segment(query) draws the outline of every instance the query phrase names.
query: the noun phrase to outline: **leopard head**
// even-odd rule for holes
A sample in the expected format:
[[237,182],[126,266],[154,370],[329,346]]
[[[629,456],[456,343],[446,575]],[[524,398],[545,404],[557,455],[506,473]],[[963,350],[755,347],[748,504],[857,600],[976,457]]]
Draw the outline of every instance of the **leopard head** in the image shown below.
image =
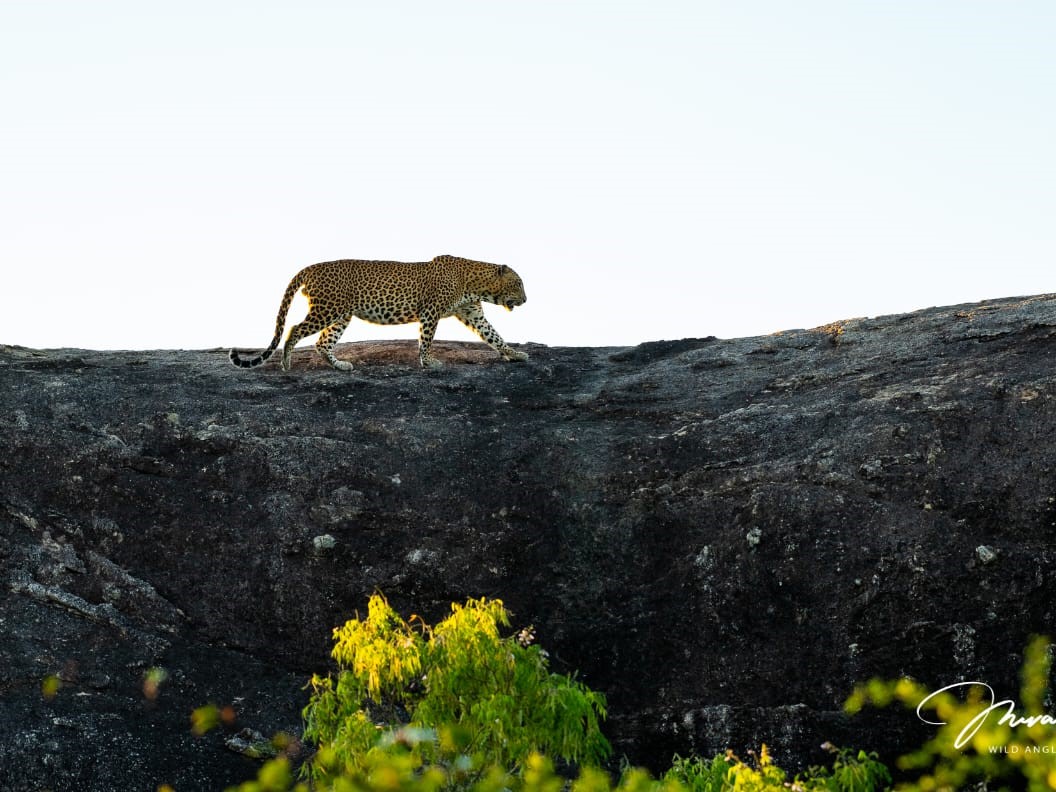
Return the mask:
[[457,267],[462,273],[465,279],[465,294],[477,299],[503,306],[510,310],[526,302],[526,296],[523,283],[519,275],[509,266],[471,260],[449,255],[434,257],[433,262],[448,267]]
[[512,311],[514,307],[524,304],[527,300],[522,280],[513,269],[505,265],[497,265],[494,276],[489,297],[494,297],[490,301],[503,306]]

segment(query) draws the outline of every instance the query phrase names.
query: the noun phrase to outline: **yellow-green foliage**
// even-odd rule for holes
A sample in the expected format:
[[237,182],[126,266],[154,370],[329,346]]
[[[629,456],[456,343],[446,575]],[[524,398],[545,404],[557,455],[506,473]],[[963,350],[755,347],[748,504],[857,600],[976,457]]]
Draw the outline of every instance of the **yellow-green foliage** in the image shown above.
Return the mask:
[[465,757],[486,756],[488,762],[515,772],[536,751],[571,762],[597,764],[606,758],[611,748],[599,729],[606,712],[604,697],[569,677],[549,672],[546,653],[530,643],[529,630],[512,637],[500,636],[500,628],[509,626],[509,616],[500,600],[470,600],[464,605],[452,604],[452,614],[433,628],[415,616],[405,622],[380,594],[369,600],[367,618],[355,618],[334,631],[335,645],[332,654],[340,669],[336,676],[312,677],[312,697],[305,711],[305,737],[321,745],[320,758],[310,766],[315,776],[362,768],[371,752],[379,750],[379,733],[407,735],[400,727],[424,730],[437,729],[436,739],[414,739],[412,755],[423,762],[448,761],[453,752]]
[[[813,768],[789,782],[786,773],[772,762],[765,744],[749,765],[729,752],[712,760],[675,758],[672,768],[657,781],[641,769],[628,769],[615,781],[598,766],[611,751],[598,726],[605,713],[605,698],[568,677],[549,672],[545,652],[532,644],[531,628],[504,638],[500,629],[509,627],[509,617],[500,600],[470,600],[464,605],[452,604],[452,615],[432,628],[416,616],[405,622],[379,594],[370,599],[366,619],[355,618],[336,630],[333,655],[340,669],[336,676],[312,677],[312,697],[305,711],[305,737],[319,746],[306,766],[312,781],[298,781],[285,754],[264,764],[257,778],[238,787],[239,792],[439,792],[449,790],[476,792],[759,792],[770,790],[870,792],[890,784],[890,776],[874,755],[833,750],[837,755],[832,768]],[[581,764],[575,781],[557,773],[548,755]],[[196,710],[200,722],[215,726],[220,717]]]
[[791,789],[797,792],[871,792],[884,789],[891,783],[891,777],[886,767],[878,761],[876,755],[836,748],[825,744],[836,756],[831,768],[812,767],[789,782],[785,771],[773,763],[765,743],[751,765],[742,761],[730,751],[709,761],[697,757],[687,758],[675,757],[671,768],[662,779],[690,792],[760,792]]
[[392,734],[363,756],[355,768],[343,765],[332,751],[322,749],[316,760],[325,770],[313,785],[295,782],[288,760],[282,757],[265,765],[257,780],[238,787],[239,792],[395,792],[441,792],[448,789],[469,792],[666,792],[868,792],[884,789],[891,781],[886,769],[871,756],[841,751],[832,768],[814,768],[790,781],[783,770],[772,763],[765,745],[750,766],[730,753],[710,760],[676,758],[672,769],[657,781],[643,769],[628,769],[614,782],[610,775],[597,767],[582,767],[577,778],[571,781],[557,773],[550,759],[535,752],[527,757],[516,775],[496,765],[480,766],[467,755],[447,754],[444,762],[425,762],[419,740],[433,745],[438,737],[427,730],[411,730],[403,734]]
[[356,769],[346,769],[340,775],[333,773],[311,785],[306,782],[295,782],[288,759],[277,759],[266,764],[255,781],[245,783],[237,788],[238,792],[439,792],[450,788],[470,792],[604,792],[681,792],[685,788],[676,782],[655,781],[644,770],[633,770],[625,773],[615,785],[608,774],[596,768],[584,767],[579,777],[571,782],[557,773],[549,759],[539,754],[528,755],[518,775],[511,774],[496,766],[477,772],[471,781],[466,772],[453,769],[450,765],[423,765],[417,752],[409,750],[399,753],[390,750],[371,753]]
[[1056,789],[1056,720],[1044,711],[1049,685],[1051,643],[1045,638],[1035,638],[1027,647],[1021,673],[1020,701],[992,701],[987,687],[981,684],[970,686],[966,700],[962,701],[948,691],[933,693],[910,679],[890,681],[874,680],[857,688],[846,703],[847,712],[854,713],[867,705],[883,707],[898,701],[936,725],[937,731],[919,750],[901,758],[898,765],[904,770],[919,772],[919,777],[898,787],[905,790],[956,790],[981,782],[989,782],[988,789],[1025,788],[1034,792]]

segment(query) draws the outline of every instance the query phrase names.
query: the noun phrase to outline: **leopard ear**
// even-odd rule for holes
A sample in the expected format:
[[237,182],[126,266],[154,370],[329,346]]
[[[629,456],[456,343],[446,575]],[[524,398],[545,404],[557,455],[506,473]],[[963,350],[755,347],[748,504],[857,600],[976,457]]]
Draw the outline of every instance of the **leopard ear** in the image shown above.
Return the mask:
[[510,268],[506,265],[498,265],[497,274],[501,276],[504,275],[510,271]]

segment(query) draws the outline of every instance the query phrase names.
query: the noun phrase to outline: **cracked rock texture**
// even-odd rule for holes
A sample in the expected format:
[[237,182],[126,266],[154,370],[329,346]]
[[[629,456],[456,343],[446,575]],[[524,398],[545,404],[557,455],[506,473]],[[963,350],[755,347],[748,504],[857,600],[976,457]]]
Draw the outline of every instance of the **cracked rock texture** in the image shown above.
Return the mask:
[[[910,711],[841,715],[841,704],[857,680],[908,674],[935,688],[967,679],[988,681],[1000,697],[1016,697],[1020,655],[1030,633],[1055,631],[1056,575],[1056,297],[1040,296],[942,308],[736,340],[695,339],[646,343],[632,348],[550,348],[528,344],[529,362],[509,365],[477,344],[438,344],[442,370],[420,371],[413,343],[342,344],[337,353],[357,366],[350,374],[325,368],[311,349],[296,352],[293,371],[234,369],[223,351],[105,352],[0,348],[0,790],[217,789],[255,774],[257,764],[223,747],[239,730],[297,733],[309,674],[328,670],[331,632],[379,589],[402,611],[438,621],[452,602],[482,596],[503,598],[519,626],[533,624],[557,671],[575,672],[610,698],[608,732],[621,756],[658,769],[675,753],[738,751],[768,742],[778,761],[793,767],[824,760],[822,741],[880,750],[889,759],[930,734]],[[233,707],[235,722],[200,739],[190,734],[188,713],[206,702]]]

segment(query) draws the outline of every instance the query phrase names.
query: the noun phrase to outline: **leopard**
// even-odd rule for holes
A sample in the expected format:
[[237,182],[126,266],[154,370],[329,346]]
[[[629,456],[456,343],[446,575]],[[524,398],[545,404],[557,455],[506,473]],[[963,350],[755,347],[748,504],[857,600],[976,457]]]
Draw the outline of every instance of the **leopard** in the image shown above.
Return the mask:
[[444,254],[425,262],[407,262],[345,259],[312,264],[299,271],[289,283],[280,303],[274,336],[266,350],[249,359],[233,348],[228,355],[234,365],[248,369],[265,363],[279,346],[291,302],[299,290],[308,298],[309,309],[305,318],[289,330],[282,352],[281,369],[289,372],[293,348],[303,339],[319,332],[315,350],[336,370],[352,371],[352,363],[335,357],[334,348],[353,317],[381,325],[420,323],[418,358],[421,368],[432,368],[444,365],[431,352],[439,319],[454,316],[474,332],[506,361],[517,362],[528,360],[528,354],[510,347],[484,316],[482,302],[500,305],[510,311],[527,301],[522,279],[511,267]]

